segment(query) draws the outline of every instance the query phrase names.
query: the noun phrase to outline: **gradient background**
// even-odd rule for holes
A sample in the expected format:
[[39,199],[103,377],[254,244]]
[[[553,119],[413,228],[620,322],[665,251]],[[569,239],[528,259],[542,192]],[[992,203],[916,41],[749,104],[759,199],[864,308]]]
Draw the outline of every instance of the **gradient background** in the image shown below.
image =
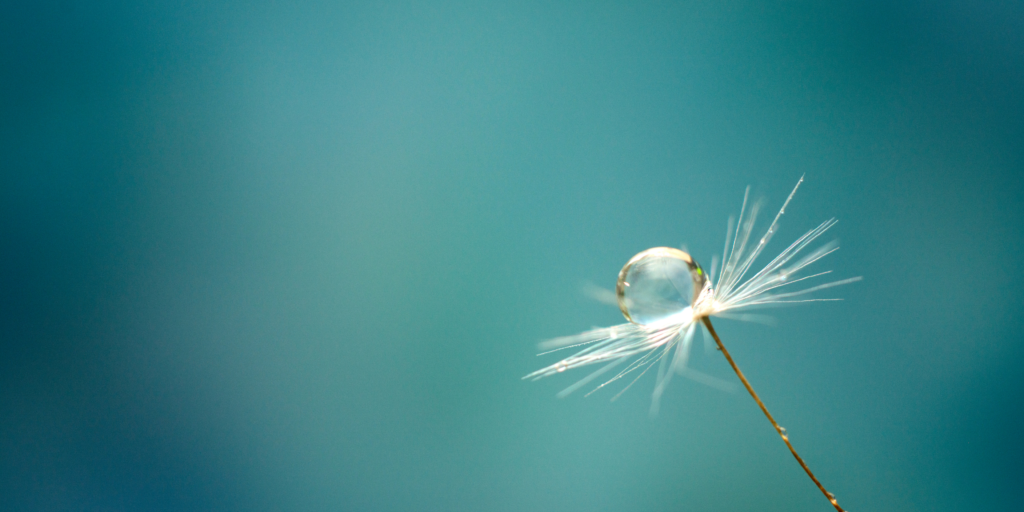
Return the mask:
[[[842,249],[820,266],[865,281],[832,291],[846,301],[775,310],[777,327],[718,321],[723,340],[810,465],[845,507],[855,511],[1007,510],[1019,507],[1024,439],[1021,251],[1024,220],[1024,9],[1011,1],[848,4],[534,3],[207,3],[34,2],[0,7],[0,510],[205,510],[508,511],[831,510],[745,392],[726,393],[682,378],[672,381],[657,419],[647,417],[653,380],[648,377],[612,404],[608,392],[559,400],[553,395],[585,371],[527,384],[519,377],[558,358],[534,356],[538,340],[623,321],[617,310],[586,297],[588,283],[610,288],[626,259],[651,246],[685,244],[706,267],[722,247],[727,217],[738,212],[746,184],[775,211],[802,173],[807,174],[769,254],[832,215]],[[695,368],[735,382],[723,358],[696,345]]]

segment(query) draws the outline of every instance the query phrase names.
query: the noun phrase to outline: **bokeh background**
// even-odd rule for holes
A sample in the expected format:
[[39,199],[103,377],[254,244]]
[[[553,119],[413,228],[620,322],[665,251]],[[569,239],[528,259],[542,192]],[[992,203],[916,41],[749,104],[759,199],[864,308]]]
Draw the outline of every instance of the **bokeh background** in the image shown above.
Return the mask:
[[[558,358],[535,356],[537,341],[623,321],[617,309],[588,297],[588,286],[611,288],[624,261],[649,246],[684,244],[706,266],[721,251],[728,217],[737,213],[747,184],[774,212],[801,175],[807,174],[769,254],[832,215],[842,249],[818,267],[865,280],[830,292],[845,301],[773,310],[776,326],[718,321],[725,342],[802,454],[842,505],[854,511],[1010,510],[1018,507],[1024,444],[1021,250],[1024,231],[1024,8],[1013,2],[726,3],[722,2],[47,2],[4,2],[0,22],[0,510],[510,511],[830,510],[749,397],[678,378],[672,382],[657,418],[649,418],[650,375],[613,403],[614,390],[559,400],[554,395],[585,371],[528,384],[519,377]],[[723,358],[697,344],[693,364],[703,372],[736,382]]]

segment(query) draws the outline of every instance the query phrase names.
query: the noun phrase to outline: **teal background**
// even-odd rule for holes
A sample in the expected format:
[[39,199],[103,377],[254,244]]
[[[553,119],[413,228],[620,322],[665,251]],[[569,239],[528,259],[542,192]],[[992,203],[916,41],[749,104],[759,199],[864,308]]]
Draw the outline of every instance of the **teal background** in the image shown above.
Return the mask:
[[[768,254],[833,215],[842,249],[818,266],[865,280],[826,293],[846,300],[773,310],[775,327],[718,320],[717,329],[752,383],[825,485],[852,511],[1015,510],[1024,473],[1021,263],[1024,229],[1024,10],[1013,2],[739,3],[707,2],[138,3],[102,2],[5,2],[0,16],[0,510],[12,510],[822,511],[831,510],[742,389],[731,394],[678,377],[666,392],[658,418],[647,417],[653,379],[647,376],[614,403],[611,392],[557,399],[554,393],[587,374],[581,370],[531,384],[519,377],[558,359],[535,356],[537,341],[623,321],[618,311],[586,296],[588,284],[611,288],[624,261],[646,247],[684,244],[706,268],[721,250],[728,216],[736,214],[748,183],[773,214],[801,175],[807,175]],[[694,367],[735,383],[723,358],[697,344]]]

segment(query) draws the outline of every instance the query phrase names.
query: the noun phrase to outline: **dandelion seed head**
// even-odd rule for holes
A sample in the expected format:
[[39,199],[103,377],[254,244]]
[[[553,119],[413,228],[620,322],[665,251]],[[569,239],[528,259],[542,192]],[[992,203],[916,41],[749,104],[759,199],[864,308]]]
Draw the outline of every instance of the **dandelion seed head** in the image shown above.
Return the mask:
[[688,252],[668,247],[657,247],[640,252],[628,261],[619,274],[615,292],[618,306],[628,323],[556,339],[541,344],[548,352],[577,347],[578,353],[528,375],[526,379],[537,379],[581,366],[602,363],[602,367],[559,394],[564,396],[617,367],[626,366],[594,391],[634,373],[638,373],[626,388],[654,366],[659,366],[651,411],[656,411],[659,399],[673,374],[694,375],[686,369],[693,337],[702,318],[716,316],[753,321],[759,315],[729,314],[734,310],[797,302],[833,300],[837,299],[805,298],[806,294],[858,280],[854,278],[814,285],[801,289],[789,288],[794,284],[830,273],[826,271],[807,275],[804,269],[838,249],[833,242],[812,249],[808,248],[837,222],[832,218],[804,234],[758,271],[751,274],[751,270],[775,232],[779,221],[803,180],[802,176],[761,238],[751,238],[761,203],[755,202],[748,208],[749,187],[745,195],[740,215],[735,223],[730,218],[721,268],[716,278],[710,278]]

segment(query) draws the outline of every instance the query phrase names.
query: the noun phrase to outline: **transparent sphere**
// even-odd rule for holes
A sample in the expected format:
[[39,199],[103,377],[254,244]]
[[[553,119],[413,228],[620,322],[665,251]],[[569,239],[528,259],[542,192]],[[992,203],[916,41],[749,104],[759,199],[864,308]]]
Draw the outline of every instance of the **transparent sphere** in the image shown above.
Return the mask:
[[642,252],[633,257],[623,268],[619,275],[617,286],[618,303],[627,320],[642,325],[650,325],[664,322],[672,317],[680,314],[694,302],[696,293],[699,293],[705,280],[703,272],[687,253],[677,249],[662,247],[657,247]]

